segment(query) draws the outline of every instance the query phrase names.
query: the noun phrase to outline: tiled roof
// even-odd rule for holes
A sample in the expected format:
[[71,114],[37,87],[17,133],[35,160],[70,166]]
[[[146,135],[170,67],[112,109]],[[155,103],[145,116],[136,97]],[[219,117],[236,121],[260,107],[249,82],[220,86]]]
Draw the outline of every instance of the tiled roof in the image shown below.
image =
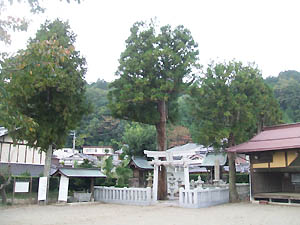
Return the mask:
[[94,178],[107,177],[99,170],[101,169],[79,168],[59,168],[55,174],[59,173],[64,175],[68,177],[87,177]]
[[201,165],[201,166],[208,167],[213,167],[215,164],[215,160],[217,159],[219,160],[219,164],[220,166],[224,166],[226,164],[227,160],[227,154],[225,153],[219,152],[221,153],[210,152],[206,154],[206,156],[203,161]]
[[247,142],[231,147],[226,150],[230,152],[245,153],[253,152],[268,151],[274,150],[291,149],[300,148],[300,123],[296,123],[294,124],[286,124],[269,127],[265,127],[262,132],[261,132],[255,136]]
[[149,162],[143,157],[135,156],[134,155],[129,163],[130,165],[131,163],[131,162],[135,164],[135,166],[141,169],[144,169],[153,170],[153,166],[149,164]]
[[195,150],[200,152],[204,151],[213,150],[212,148],[207,148],[202,145],[199,145],[195,143],[190,143],[180,146],[176,146],[167,150],[167,152],[180,151],[186,151]]

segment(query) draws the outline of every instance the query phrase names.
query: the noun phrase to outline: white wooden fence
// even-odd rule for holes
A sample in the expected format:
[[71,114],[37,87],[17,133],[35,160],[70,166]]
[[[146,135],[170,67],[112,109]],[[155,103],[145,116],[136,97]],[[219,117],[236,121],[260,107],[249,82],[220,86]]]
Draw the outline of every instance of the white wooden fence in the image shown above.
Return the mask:
[[105,187],[95,186],[94,189],[94,197],[95,201],[97,201],[109,203],[128,204],[137,205],[149,205],[152,203],[151,194],[151,189],[150,187],[144,188],[123,188],[109,187]]
[[226,203],[230,202],[229,201],[229,189],[227,188],[202,189],[197,188],[192,190],[185,190],[184,188],[180,188],[179,193],[179,206],[187,208],[198,208],[211,206]]

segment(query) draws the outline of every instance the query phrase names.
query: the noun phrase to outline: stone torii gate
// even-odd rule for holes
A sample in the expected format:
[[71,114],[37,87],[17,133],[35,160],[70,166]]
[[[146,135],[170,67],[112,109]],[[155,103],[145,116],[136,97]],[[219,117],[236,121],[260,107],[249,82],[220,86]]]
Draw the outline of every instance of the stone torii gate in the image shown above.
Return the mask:
[[158,172],[159,168],[161,165],[166,166],[183,166],[184,168],[184,180],[185,190],[189,190],[190,188],[189,175],[189,165],[196,164],[201,164],[202,160],[190,160],[192,159],[188,158],[196,154],[196,150],[191,150],[182,152],[178,152],[174,151],[173,152],[163,151],[150,151],[144,150],[144,154],[146,154],[148,158],[149,157],[154,158],[150,163],[154,166],[153,191],[153,201],[157,201],[158,185]]

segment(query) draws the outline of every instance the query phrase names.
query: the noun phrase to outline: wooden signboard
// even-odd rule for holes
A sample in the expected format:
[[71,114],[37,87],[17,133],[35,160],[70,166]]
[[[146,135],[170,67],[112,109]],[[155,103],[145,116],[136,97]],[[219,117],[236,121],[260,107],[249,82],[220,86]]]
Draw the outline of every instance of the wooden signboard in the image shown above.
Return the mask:
[[68,193],[69,179],[68,177],[61,175],[60,182],[59,190],[58,201],[63,201],[67,202]]
[[38,201],[46,201],[47,187],[47,177],[40,177],[39,180],[38,196]]
[[22,193],[26,192],[25,193],[29,192],[29,182],[21,182],[17,181],[15,184],[15,193]]

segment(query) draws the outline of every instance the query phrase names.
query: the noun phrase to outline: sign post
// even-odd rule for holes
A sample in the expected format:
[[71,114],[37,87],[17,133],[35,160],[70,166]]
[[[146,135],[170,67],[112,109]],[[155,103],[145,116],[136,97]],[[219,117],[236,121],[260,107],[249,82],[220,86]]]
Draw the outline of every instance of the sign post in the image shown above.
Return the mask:
[[67,202],[68,192],[69,178],[65,176],[61,175],[59,189],[58,201],[62,201]]
[[47,177],[40,177],[39,180],[38,196],[38,202],[41,201],[46,201],[47,187],[47,181],[48,183]]

